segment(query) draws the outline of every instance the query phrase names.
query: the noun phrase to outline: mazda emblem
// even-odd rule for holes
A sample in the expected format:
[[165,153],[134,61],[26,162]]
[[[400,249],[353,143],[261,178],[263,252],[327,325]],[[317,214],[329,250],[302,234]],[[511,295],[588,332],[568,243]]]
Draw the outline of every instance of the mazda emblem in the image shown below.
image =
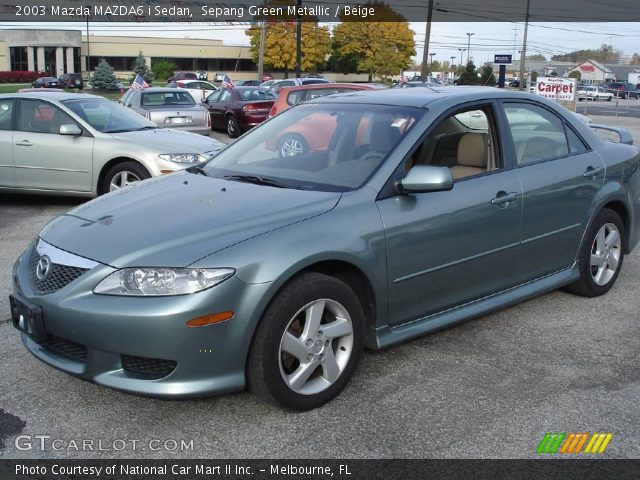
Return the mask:
[[36,275],[39,280],[43,280],[49,275],[51,268],[51,260],[47,255],[43,255],[40,259],[37,264],[36,269]]

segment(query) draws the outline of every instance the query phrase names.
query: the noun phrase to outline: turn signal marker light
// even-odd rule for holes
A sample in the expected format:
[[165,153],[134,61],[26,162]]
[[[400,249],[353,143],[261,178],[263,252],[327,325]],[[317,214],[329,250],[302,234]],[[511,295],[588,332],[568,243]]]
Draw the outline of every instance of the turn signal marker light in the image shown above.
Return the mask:
[[230,311],[226,311],[202,316],[191,319],[186,322],[187,327],[199,327],[223,322],[231,319],[235,316],[234,312]]

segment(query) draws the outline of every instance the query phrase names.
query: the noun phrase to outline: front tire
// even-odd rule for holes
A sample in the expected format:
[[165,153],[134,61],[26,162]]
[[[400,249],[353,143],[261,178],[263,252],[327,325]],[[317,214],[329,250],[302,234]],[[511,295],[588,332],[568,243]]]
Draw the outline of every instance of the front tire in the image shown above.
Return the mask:
[[620,217],[615,211],[608,209],[603,209],[595,218],[586,231],[578,256],[578,266],[581,277],[567,288],[570,292],[587,297],[595,297],[607,293],[612,287],[617,279],[624,260],[624,226]]
[[249,389],[259,397],[293,410],[307,410],[319,407],[332,399],[341,392],[354,372],[362,354],[365,324],[363,310],[358,298],[347,284],[331,276],[313,272],[301,275],[285,286],[268,307],[255,334],[248,360],[247,373]]
[[104,194],[121,189],[129,185],[137,183],[145,179],[150,178],[150,175],[146,168],[134,161],[126,161],[117,164],[110,169],[109,170],[104,177],[100,190],[100,194]]
[[278,143],[278,153],[281,158],[302,155],[308,153],[308,146],[304,138],[299,135],[292,134],[288,134],[283,137]]

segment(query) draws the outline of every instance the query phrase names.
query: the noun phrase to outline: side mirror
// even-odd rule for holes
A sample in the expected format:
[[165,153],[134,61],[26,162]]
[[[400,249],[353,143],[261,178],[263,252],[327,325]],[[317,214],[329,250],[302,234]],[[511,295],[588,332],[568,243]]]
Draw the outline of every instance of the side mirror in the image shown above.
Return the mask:
[[421,193],[443,191],[447,191],[453,188],[454,181],[450,169],[442,166],[420,165],[415,165],[399,183],[401,193]]
[[75,124],[64,124],[66,125],[61,125],[59,129],[59,134],[62,135],[78,136],[82,135],[82,130]]

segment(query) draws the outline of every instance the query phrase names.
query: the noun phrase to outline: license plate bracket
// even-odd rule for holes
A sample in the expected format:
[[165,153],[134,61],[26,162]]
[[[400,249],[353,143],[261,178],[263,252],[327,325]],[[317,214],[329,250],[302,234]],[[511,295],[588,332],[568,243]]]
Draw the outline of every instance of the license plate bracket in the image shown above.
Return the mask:
[[35,341],[40,343],[46,340],[48,336],[45,326],[41,307],[36,305],[31,304],[14,294],[10,294],[9,298],[12,322],[15,328],[33,338]]

